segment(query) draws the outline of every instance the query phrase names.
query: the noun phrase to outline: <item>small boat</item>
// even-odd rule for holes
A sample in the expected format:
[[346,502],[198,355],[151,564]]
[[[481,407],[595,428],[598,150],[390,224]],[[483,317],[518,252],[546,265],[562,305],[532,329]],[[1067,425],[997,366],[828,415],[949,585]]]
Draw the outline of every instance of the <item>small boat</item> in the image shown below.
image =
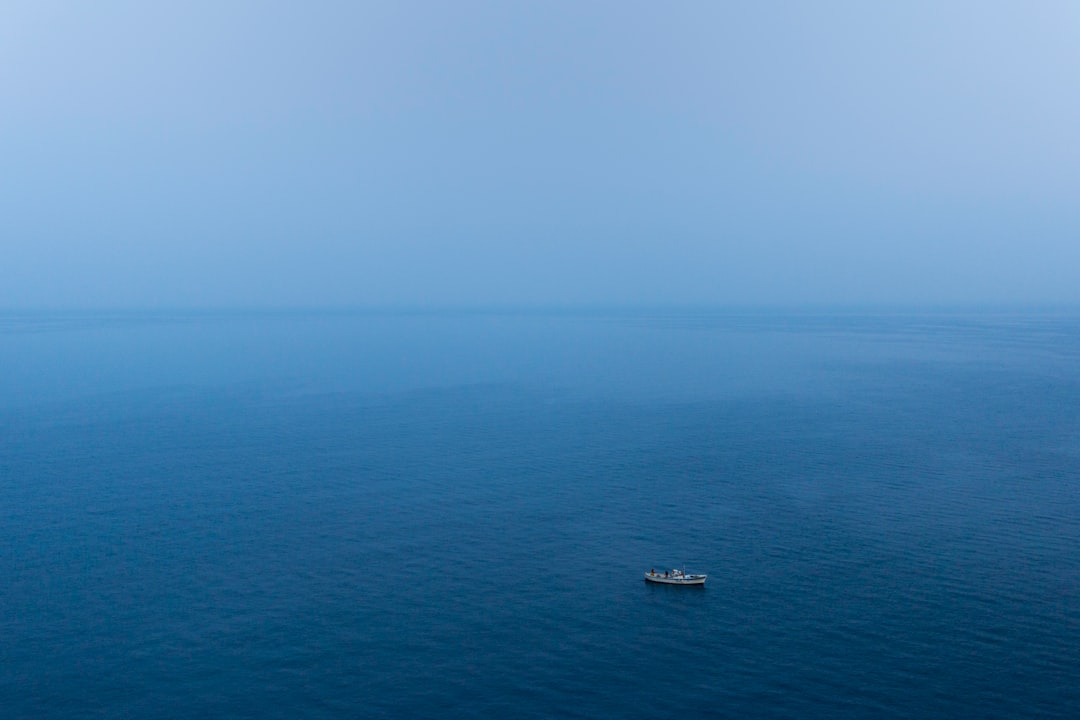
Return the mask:
[[645,581],[662,584],[681,585],[702,585],[706,582],[707,575],[703,574],[688,574],[681,570],[676,569],[662,573],[658,573],[654,570],[644,573]]

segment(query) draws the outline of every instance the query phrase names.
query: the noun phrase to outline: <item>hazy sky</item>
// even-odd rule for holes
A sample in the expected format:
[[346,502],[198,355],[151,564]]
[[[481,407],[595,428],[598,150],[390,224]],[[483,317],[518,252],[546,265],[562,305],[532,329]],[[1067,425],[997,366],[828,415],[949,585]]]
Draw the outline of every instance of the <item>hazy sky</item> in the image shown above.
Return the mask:
[[1072,0],[886,2],[332,2],[214,1],[150,2],[7,1],[0,15],[0,307],[708,303],[1080,303],[1080,4]]

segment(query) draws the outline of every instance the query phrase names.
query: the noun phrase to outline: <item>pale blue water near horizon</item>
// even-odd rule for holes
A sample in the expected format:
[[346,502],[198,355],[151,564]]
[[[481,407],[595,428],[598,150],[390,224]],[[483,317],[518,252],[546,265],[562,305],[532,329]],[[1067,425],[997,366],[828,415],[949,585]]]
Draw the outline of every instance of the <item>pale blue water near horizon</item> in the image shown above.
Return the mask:
[[[11,313],[0,316],[0,710],[2,718],[701,717],[1077,717],[1080,702],[1080,315],[1066,313],[754,314],[672,310],[575,313]],[[676,563],[711,575],[705,589],[653,587],[642,582],[642,571]]]

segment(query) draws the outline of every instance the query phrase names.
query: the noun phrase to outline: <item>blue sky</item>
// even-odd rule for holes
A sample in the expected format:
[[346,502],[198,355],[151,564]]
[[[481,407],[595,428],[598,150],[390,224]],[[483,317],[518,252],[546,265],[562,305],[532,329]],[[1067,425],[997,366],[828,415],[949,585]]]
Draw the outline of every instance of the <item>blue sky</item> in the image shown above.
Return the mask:
[[0,307],[157,307],[198,306],[708,304],[730,305],[1080,303],[1080,5],[1072,2],[821,3],[491,2],[36,2],[8,2],[0,12]]

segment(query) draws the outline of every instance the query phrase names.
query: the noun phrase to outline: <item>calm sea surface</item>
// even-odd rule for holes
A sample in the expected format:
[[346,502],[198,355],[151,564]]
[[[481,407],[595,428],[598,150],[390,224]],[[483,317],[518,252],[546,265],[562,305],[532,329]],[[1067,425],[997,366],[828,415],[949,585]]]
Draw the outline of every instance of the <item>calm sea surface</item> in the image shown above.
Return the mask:
[[[0,314],[0,718],[462,718],[466,717],[1073,718],[1080,716],[1080,317],[1067,315],[741,315],[705,312],[630,312],[603,314]],[[642,572],[676,565],[711,575],[704,589],[647,586]]]

